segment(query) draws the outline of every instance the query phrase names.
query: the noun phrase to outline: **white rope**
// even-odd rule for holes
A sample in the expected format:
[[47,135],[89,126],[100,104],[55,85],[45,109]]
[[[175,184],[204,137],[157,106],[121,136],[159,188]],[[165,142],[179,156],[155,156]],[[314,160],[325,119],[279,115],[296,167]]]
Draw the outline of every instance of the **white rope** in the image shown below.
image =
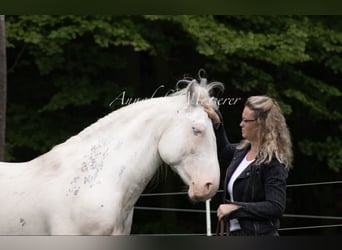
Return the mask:
[[332,225],[326,225],[312,226],[298,227],[286,228],[282,228],[278,229],[279,231],[296,230],[313,229],[324,228],[341,227],[342,225],[342,224],[336,224]]
[[164,196],[179,195],[184,195],[188,193],[186,192],[167,192],[163,193],[155,193],[141,194],[142,197],[153,196]]
[[[148,210],[161,211],[178,212],[187,212],[202,213],[206,213],[206,211],[205,210],[191,209],[184,209],[170,208],[154,207],[145,207],[135,206],[134,209],[141,210]],[[210,212],[213,213],[213,211]]]
[[311,215],[307,215],[291,214],[284,214],[283,217],[301,218],[318,219],[336,220],[342,220],[342,217],[328,216],[323,216]]
[[329,182],[316,182],[312,183],[296,184],[292,184],[286,186],[288,187],[296,187],[311,186],[325,185],[336,184],[341,184],[342,182],[342,181],[333,181]]

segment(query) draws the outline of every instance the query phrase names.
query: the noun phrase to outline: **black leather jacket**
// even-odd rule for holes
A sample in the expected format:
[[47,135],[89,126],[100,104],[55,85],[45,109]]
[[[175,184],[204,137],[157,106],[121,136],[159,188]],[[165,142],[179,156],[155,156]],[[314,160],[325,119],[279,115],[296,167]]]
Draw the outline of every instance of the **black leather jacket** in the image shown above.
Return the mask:
[[236,149],[235,145],[230,143],[227,138],[223,125],[221,125],[215,128],[217,143],[219,162],[225,166],[231,162],[227,170],[224,185],[224,202],[237,204],[241,207],[224,218],[226,222],[233,218],[237,218],[240,224],[241,229],[245,235],[278,235],[279,219],[284,212],[286,204],[286,181],[288,173],[284,166],[274,157],[269,164],[262,164],[258,165],[254,162],[247,167],[235,181],[233,190],[234,194],[234,202],[230,202],[229,192],[227,192],[227,185],[233,173],[249,150],[249,147],[239,150]]

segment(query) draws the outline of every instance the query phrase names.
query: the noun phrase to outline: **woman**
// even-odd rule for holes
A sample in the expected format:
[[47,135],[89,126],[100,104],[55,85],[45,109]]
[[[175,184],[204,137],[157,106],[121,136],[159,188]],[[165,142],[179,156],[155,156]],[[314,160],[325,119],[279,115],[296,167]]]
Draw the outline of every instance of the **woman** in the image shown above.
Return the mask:
[[220,162],[231,163],[227,169],[224,187],[224,203],[219,206],[217,210],[217,215],[220,222],[226,222],[227,234],[234,235],[278,235],[279,222],[280,218],[284,212],[286,204],[286,181],[292,160],[292,151],[290,135],[286,123],[285,119],[279,106],[275,100],[265,96],[253,96],[247,99],[242,114],[242,119],[240,124],[243,140],[237,145],[232,144],[228,141],[223,125],[222,116],[208,105],[203,104],[207,113],[213,121],[217,140],[218,154]]

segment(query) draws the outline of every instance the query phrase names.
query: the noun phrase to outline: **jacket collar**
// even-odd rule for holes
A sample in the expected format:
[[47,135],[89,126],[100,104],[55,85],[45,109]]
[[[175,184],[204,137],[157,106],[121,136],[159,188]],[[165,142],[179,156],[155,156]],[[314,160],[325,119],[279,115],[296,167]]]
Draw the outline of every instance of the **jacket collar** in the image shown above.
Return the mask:
[[[237,149],[234,154],[233,158],[230,164],[227,169],[226,174],[224,185],[223,190],[224,188],[224,193],[223,197],[224,201],[227,196],[227,187],[228,181],[231,177],[233,173],[239,165],[243,159],[246,154],[247,154],[251,147],[250,145],[249,145],[244,148],[240,149]],[[249,166],[246,168],[248,169],[251,167]],[[245,168],[244,173],[246,170]]]
[[248,146],[242,149],[236,150],[234,154],[233,158],[227,170],[226,178],[226,182],[231,177],[233,173],[239,165],[243,159],[250,149],[251,147],[249,144]]

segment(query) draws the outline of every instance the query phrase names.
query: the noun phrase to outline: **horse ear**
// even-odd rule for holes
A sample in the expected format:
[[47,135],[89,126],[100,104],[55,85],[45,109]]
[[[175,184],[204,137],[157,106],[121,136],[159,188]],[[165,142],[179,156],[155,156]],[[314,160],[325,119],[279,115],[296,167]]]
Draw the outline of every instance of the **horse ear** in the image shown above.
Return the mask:
[[194,80],[190,82],[188,87],[187,92],[188,104],[191,105],[196,105],[200,102],[199,101],[200,96],[199,91],[197,91],[198,82],[197,84],[196,80]]

